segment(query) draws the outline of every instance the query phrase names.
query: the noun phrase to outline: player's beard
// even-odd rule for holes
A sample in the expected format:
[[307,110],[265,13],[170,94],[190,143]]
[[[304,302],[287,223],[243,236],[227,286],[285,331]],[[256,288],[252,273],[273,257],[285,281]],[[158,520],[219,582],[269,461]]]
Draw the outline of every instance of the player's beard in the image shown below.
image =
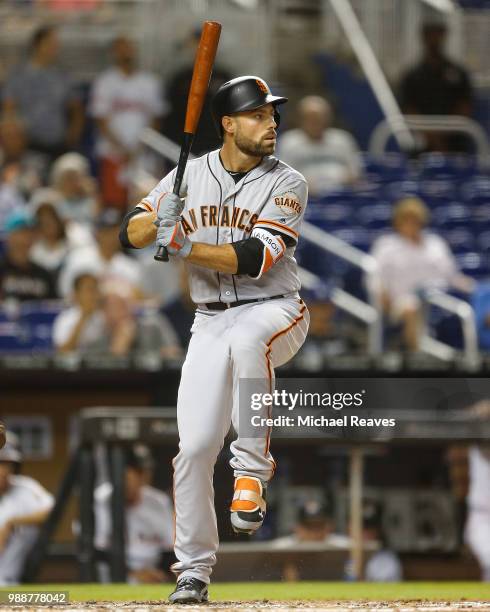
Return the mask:
[[257,142],[243,135],[239,129],[235,136],[235,145],[240,151],[246,155],[256,157],[263,157],[274,153],[275,147],[275,141],[270,141],[265,144],[265,137]]

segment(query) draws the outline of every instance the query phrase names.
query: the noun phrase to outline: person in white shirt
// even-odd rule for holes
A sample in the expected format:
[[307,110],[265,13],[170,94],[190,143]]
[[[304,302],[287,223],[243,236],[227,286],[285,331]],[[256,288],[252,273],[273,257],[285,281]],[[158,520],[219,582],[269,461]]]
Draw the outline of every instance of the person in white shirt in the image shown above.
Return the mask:
[[111,209],[106,209],[95,219],[95,244],[87,246],[72,252],[66,259],[59,276],[59,294],[67,298],[72,289],[74,279],[84,272],[89,272],[99,277],[102,283],[118,282],[132,287],[135,297],[141,297],[143,293],[141,289],[142,275],[140,263],[122,252],[119,240],[119,232],[120,216],[117,210]]
[[303,174],[307,181],[310,195],[319,196],[333,190],[353,183],[360,177],[361,167],[358,147],[353,137],[347,131],[331,127],[333,116],[331,106],[327,100],[319,96],[307,96],[298,103],[298,128],[289,130],[279,138],[277,156],[285,162]]
[[394,231],[378,238],[373,244],[371,252],[378,265],[377,275],[371,289],[378,294],[385,312],[394,323],[402,323],[403,344],[407,350],[417,350],[422,322],[421,317],[419,292],[434,287],[443,290],[453,287],[466,291],[471,291],[473,281],[459,272],[454,258],[445,240],[436,234],[423,230],[429,220],[429,211],[423,202],[415,197],[408,197],[399,201],[393,208],[393,225]]
[[105,286],[102,291],[98,277],[89,273],[82,273],[74,280],[73,304],[59,314],[55,320],[53,328],[53,343],[59,353],[77,352],[81,355],[111,355],[117,357],[152,354],[171,359],[181,357],[181,351],[178,338],[171,325],[165,317],[153,309],[137,314],[129,286],[119,283]]
[[[139,443],[129,450],[126,460],[125,490],[126,500],[125,512],[126,532],[126,562],[128,573],[128,581],[134,583],[158,583],[169,580],[169,575],[162,568],[162,555],[173,550],[173,535],[174,529],[173,508],[169,495],[149,485],[153,468],[153,462],[149,449]],[[95,489],[94,498],[95,528],[94,544],[98,551],[109,552],[112,534],[111,517],[111,506],[112,484],[104,483]],[[101,567],[101,576],[103,579],[106,568]]]
[[61,197],[59,205],[60,212],[67,221],[77,222],[90,228],[99,209],[97,186],[96,182],[90,174],[90,168],[88,159],[76,152],[62,154],[53,164],[50,174],[50,185],[57,190]]
[[469,472],[469,490],[467,498],[467,505],[468,511],[465,532],[465,540],[480,564],[482,581],[490,582],[490,446],[474,445],[468,450]]
[[61,196],[56,190],[49,188],[40,188],[34,192],[30,202],[30,208],[35,220],[36,238],[30,252],[31,261],[54,273],[58,273],[67,256],[75,249],[83,247],[93,243],[93,237],[91,233],[83,224],[65,219],[60,209],[61,201]]
[[22,458],[17,436],[8,431],[6,444],[0,451],[0,586],[14,585],[20,582],[26,559],[35,541],[39,527],[46,519],[54,504],[54,500],[51,494],[47,491],[35,480],[29,477],[18,474]]
[[162,84],[156,76],[138,69],[136,49],[132,41],[121,35],[113,42],[112,49],[115,64],[96,78],[92,89],[90,111],[97,123],[98,131],[96,150],[99,160],[99,176],[101,183],[102,198],[105,204],[125,209],[128,202],[127,183],[128,162],[137,155],[139,147],[139,137],[143,129],[147,127],[158,128],[159,119],[167,110],[167,105],[162,96]]

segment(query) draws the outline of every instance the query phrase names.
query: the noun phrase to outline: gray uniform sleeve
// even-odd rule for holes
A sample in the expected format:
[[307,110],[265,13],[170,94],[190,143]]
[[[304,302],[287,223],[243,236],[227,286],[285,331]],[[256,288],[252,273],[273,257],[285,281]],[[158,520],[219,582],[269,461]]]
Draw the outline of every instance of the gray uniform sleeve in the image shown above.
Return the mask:
[[290,238],[296,243],[299,236],[301,223],[306,206],[308,193],[307,184],[304,178],[299,173],[295,173],[286,179],[280,182],[278,186],[274,189],[269,200],[264,207],[261,212],[258,219],[254,225],[254,228],[263,228],[273,233],[277,232]]

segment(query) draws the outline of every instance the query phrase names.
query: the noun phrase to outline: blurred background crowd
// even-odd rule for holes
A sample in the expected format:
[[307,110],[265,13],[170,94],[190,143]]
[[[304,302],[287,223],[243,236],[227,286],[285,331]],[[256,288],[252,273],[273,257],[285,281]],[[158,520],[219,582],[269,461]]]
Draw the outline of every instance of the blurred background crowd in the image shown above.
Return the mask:
[[[290,19],[303,36],[312,28],[312,11],[326,21],[299,83],[294,66],[279,58],[263,74],[266,48],[257,49],[246,66],[246,72],[258,71],[292,99],[283,119],[277,155],[306,176],[311,194],[306,220],[343,243],[318,245],[306,231],[297,253],[305,273],[305,294],[314,316],[309,348],[299,357],[305,369],[322,369],[327,358],[352,354],[380,354],[383,348],[445,358],[462,355],[474,362],[489,347],[490,185],[488,174],[488,69],[475,46],[472,59],[479,70],[474,78],[464,56],[452,57],[449,46],[466,45],[466,29],[475,12],[488,19],[484,3],[458,5],[449,15],[422,6],[407,12],[418,39],[413,62],[400,61],[396,71],[381,44],[379,61],[389,78],[377,92],[368,70],[362,79],[354,57],[344,57],[346,40],[330,50],[320,35],[329,33],[335,18],[325,3],[278,2],[285,31]],[[174,266],[159,266],[152,260],[152,249],[123,253],[116,237],[121,216],[141,199],[174,164],[175,145],[180,143],[187,93],[200,32],[194,16],[157,63],[145,58],[149,51],[140,34],[121,34],[131,3],[14,2],[5,4],[5,30],[10,33],[2,64],[0,140],[0,290],[3,302],[0,317],[0,353],[105,353],[116,356],[152,351],[165,358],[177,358],[185,348],[192,311],[181,270]],[[389,91],[405,116],[428,118],[427,129],[412,130],[409,148],[397,133],[379,148],[380,123]],[[210,86],[210,96],[222,82],[244,70],[243,59],[235,66],[224,53],[237,33],[224,26],[224,39]],[[93,33],[98,27],[106,32],[89,79],[85,73],[84,46],[69,39],[70,31]],[[465,318],[457,314],[456,300],[434,313],[423,293],[433,289],[454,293],[453,297],[468,304],[475,316]],[[196,155],[220,146],[211,120],[208,99],[194,146]],[[223,2],[229,17],[252,19],[246,8]],[[360,313],[363,303],[374,307],[378,326],[366,325]],[[402,5],[380,1],[378,9],[391,7],[393,18],[403,18]],[[388,17],[379,12],[380,34],[389,40]],[[183,18],[175,3],[168,2],[169,17]],[[21,21],[15,47],[12,34]],[[431,117],[445,125],[431,124]]]
[[[0,371],[7,394],[0,413],[19,435],[0,460],[19,495],[38,495],[48,510],[30,515],[30,527],[41,524],[53,502],[49,493],[15,474],[23,450],[32,472],[54,493],[61,474],[60,464],[50,473],[38,463],[70,455],[71,419],[82,406],[158,404],[175,401],[175,368],[183,361],[195,308],[189,298],[183,266],[154,262],[154,248],[124,252],[118,238],[120,221],[176,162],[201,20],[215,18],[223,23],[222,41],[192,153],[199,155],[220,146],[210,115],[209,98],[224,81],[241,74],[258,74],[291,100],[282,110],[277,156],[307,177],[310,196],[297,254],[312,324],[307,342],[289,368],[301,374],[415,372],[479,372],[485,377],[490,363],[490,71],[489,52],[490,2],[483,0],[378,0],[332,3],[327,0],[145,0],[4,0],[0,6]],[[460,550],[470,499],[484,510],[483,529],[477,520],[478,537],[470,537],[484,577],[490,580],[490,462],[486,450],[437,448],[411,459],[408,451],[397,456],[408,486],[430,489],[434,497],[421,497],[411,517],[426,511],[418,550],[386,536],[386,512],[405,503],[377,493],[364,504],[364,539],[382,543],[366,576],[380,580],[399,580],[405,574],[395,549],[415,552],[432,548],[453,554]],[[349,546],[344,508],[331,492],[346,479],[342,460],[321,448],[306,460],[323,467],[298,494],[294,519],[281,519],[281,498],[274,501],[264,533],[278,550],[301,541],[328,541],[333,546]],[[145,582],[164,580],[171,559],[168,526],[151,520],[152,513],[171,516],[171,498],[151,486],[152,452],[140,448],[127,455],[128,521],[142,521],[151,532],[141,537],[153,545],[140,547],[137,526],[127,552],[130,580]],[[109,398],[101,390],[104,384],[119,388],[121,375],[130,382],[135,370],[160,373],[148,397],[132,391]],[[101,562],[110,537],[109,483],[96,490],[97,544]],[[64,384],[83,390],[77,401],[58,394],[61,408],[50,424],[39,415],[50,413],[53,393]],[[292,485],[301,479],[285,454],[277,478]],[[0,529],[0,565],[16,520],[14,513]],[[290,560],[281,567],[284,579],[301,579],[301,570]],[[115,369],[119,377],[96,383],[89,372]],[[41,372],[28,399],[22,372]],[[387,487],[397,482],[397,463],[380,478]],[[375,458],[370,483],[377,486],[376,471],[387,458]],[[64,373],[86,372],[88,378],[68,379]],[[407,477],[406,467],[413,459],[417,474]],[[76,526],[65,531],[64,540],[72,541]],[[436,531],[442,511],[444,530]],[[170,484],[160,476],[159,490]]]

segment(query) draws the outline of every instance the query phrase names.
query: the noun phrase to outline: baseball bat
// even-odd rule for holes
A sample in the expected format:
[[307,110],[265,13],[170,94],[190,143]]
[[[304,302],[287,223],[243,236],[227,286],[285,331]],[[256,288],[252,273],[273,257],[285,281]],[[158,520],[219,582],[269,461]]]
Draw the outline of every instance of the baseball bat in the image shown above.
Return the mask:
[[[208,88],[219,40],[221,29],[221,23],[207,20],[203,25],[201,36],[195,59],[192,78],[188,97],[183,138],[173,189],[174,194],[179,195],[185,169]],[[168,261],[168,253],[165,247],[159,246],[154,258],[158,261]]]

